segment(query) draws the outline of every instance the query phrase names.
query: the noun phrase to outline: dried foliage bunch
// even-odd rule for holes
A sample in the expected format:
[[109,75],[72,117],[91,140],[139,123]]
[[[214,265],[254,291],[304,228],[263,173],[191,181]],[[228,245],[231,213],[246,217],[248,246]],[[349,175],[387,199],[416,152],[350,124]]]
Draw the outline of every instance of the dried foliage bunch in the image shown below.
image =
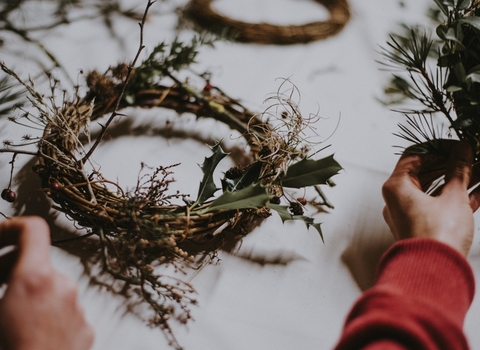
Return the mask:
[[[387,90],[388,95],[395,97],[390,103],[401,104],[412,102],[419,106],[399,111],[407,115],[407,125],[400,125],[401,131],[399,135],[409,141],[421,146],[416,149],[420,152],[438,152],[437,139],[442,135],[442,129],[436,126],[448,122],[448,135],[455,134],[456,138],[468,141],[474,150],[476,164],[480,159],[480,0],[434,0],[437,9],[431,11],[431,16],[437,26],[433,38],[425,26],[408,27],[407,35],[392,35],[387,47],[383,49],[382,54],[388,61],[386,65],[397,70]],[[434,119],[443,116],[443,120]]]
[[[142,62],[137,64],[143,48],[143,31],[146,15],[153,2],[149,2],[141,24],[140,47],[133,62],[119,64],[104,73],[93,71],[86,75],[87,92],[80,97],[80,86],[71,97],[59,88],[59,82],[51,77],[51,92],[47,95],[38,92],[32,80],[25,81],[1,62],[2,70],[21,84],[28,92],[28,100],[36,112],[22,108],[23,114],[10,120],[22,125],[30,124],[44,131],[38,137],[24,135],[25,144],[35,144],[38,150],[31,152],[10,141],[5,141],[0,153],[13,153],[12,166],[18,154],[32,154],[39,160],[33,169],[41,178],[43,191],[56,203],[52,206],[74,220],[77,226],[88,230],[87,236],[98,241],[98,257],[104,273],[125,284],[124,290],[134,291],[155,313],[149,322],[162,328],[173,346],[180,349],[169,322],[173,319],[186,323],[191,316],[189,306],[194,303],[193,288],[188,282],[167,273],[163,268],[168,267],[182,274],[190,268],[199,269],[211,260],[227,240],[244,236],[260,220],[269,216],[270,210],[277,211],[283,220],[301,220],[322,234],[319,223],[303,214],[306,198],[296,198],[287,190],[315,187],[321,196],[319,185],[332,184],[330,178],[342,169],[332,156],[314,160],[306,133],[320,117],[314,115],[304,119],[293,99],[294,88],[287,94],[283,93],[285,81],[269,99],[273,105],[261,115],[254,114],[206,80],[200,89],[177,77],[196,59],[199,46],[212,43],[197,38],[187,45],[177,40],[169,45],[162,43]],[[124,190],[115,182],[104,178],[92,160],[92,156],[112,123],[125,107],[166,108],[182,113],[192,113],[198,117],[214,118],[240,133],[248,143],[248,162],[226,170],[220,189],[215,183],[213,173],[220,161],[227,156],[218,141],[211,146],[212,155],[206,158],[201,166],[203,173],[196,200],[190,200],[187,194],[168,192],[173,166],[143,167],[134,190]],[[91,140],[90,123],[108,116],[97,138]],[[9,185],[2,196],[9,201],[15,200],[6,193],[14,194]],[[320,207],[329,203],[312,201]]]
[[285,45],[303,43],[308,43],[314,41],[325,39],[338,33],[342,30],[350,18],[350,13],[349,6],[346,0],[314,0],[327,8],[330,14],[330,18],[326,21],[322,21],[307,23],[303,25],[291,25],[283,26],[266,23],[252,23],[239,21],[222,15],[212,10],[211,6],[212,0],[190,0],[189,4],[184,9],[184,14],[202,28],[209,30],[215,33],[223,33],[227,32],[239,42],[248,42],[252,43]]

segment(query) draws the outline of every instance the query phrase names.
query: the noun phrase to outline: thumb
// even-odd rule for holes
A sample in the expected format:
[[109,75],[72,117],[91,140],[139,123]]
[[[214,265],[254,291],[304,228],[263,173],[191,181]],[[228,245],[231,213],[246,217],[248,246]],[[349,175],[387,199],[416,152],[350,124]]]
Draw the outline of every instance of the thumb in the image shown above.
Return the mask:
[[441,193],[449,192],[466,191],[470,181],[472,169],[473,156],[471,147],[466,141],[461,141],[455,143],[451,150],[446,166],[445,181],[445,185]]

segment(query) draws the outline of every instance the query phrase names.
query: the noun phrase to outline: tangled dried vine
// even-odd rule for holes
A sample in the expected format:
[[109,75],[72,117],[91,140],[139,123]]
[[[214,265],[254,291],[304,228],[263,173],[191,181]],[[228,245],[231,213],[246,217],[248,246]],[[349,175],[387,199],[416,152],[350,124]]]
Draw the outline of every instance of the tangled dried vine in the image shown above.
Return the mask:
[[[320,224],[302,214],[307,200],[292,197],[286,189],[314,187],[327,183],[342,167],[330,156],[316,160],[312,159],[305,132],[319,117],[304,118],[292,98],[292,93],[283,93],[284,83],[273,97],[276,114],[269,110],[259,115],[251,112],[211,84],[207,76],[203,75],[204,83],[201,89],[177,78],[177,74],[195,60],[197,46],[206,42],[195,38],[189,46],[175,40],[170,46],[163,43],[157,46],[145,61],[136,65],[143,48],[143,26],[148,9],[154,2],[149,2],[141,26],[141,38],[138,52],[133,62],[119,64],[102,73],[93,70],[86,75],[86,93],[81,95],[79,86],[71,97],[59,88],[59,82],[52,78],[50,95],[39,93],[31,80],[26,82],[1,62],[1,69],[21,84],[29,93],[28,99],[35,112],[21,108],[25,114],[10,120],[23,125],[42,126],[43,133],[37,137],[29,136],[23,140],[38,147],[35,152],[25,151],[7,141],[0,153],[13,153],[12,164],[18,154],[33,154],[39,162],[32,169],[40,176],[43,191],[56,203],[52,206],[75,221],[76,225],[88,230],[87,236],[93,236],[98,244],[97,256],[105,273],[126,284],[124,289],[134,292],[154,310],[150,322],[163,330],[171,345],[181,350],[170,324],[171,318],[185,324],[191,318],[189,306],[195,303],[193,286],[181,279],[164,272],[167,265],[182,275],[188,268],[199,269],[213,257],[226,241],[246,235],[256,223],[270,215],[270,209],[278,212],[283,220],[300,220],[313,227],[322,235]],[[134,190],[123,190],[116,182],[104,178],[91,158],[112,122],[125,107],[166,108],[182,113],[191,113],[200,118],[212,118],[226,124],[244,137],[248,145],[245,164],[240,164],[227,171],[222,181],[222,194],[215,196],[219,189],[214,181],[213,172],[221,160],[227,156],[218,141],[211,146],[212,153],[202,164],[203,175],[196,200],[190,201],[188,194],[168,192],[173,166],[148,167],[144,163]],[[91,141],[90,124],[99,121],[109,115],[97,138]]]
[[330,15],[329,20],[308,23],[301,25],[291,25],[283,26],[266,23],[252,23],[239,21],[222,15],[212,10],[211,6],[212,0],[191,0],[184,10],[185,15],[201,27],[216,33],[223,33],[226,31],[238,41],[252,43],[286,45],[304,43],[325,39],[338,33],[342,30],[350,18],[350,12],[347,0],[314,0],[323,5],[329,11]]

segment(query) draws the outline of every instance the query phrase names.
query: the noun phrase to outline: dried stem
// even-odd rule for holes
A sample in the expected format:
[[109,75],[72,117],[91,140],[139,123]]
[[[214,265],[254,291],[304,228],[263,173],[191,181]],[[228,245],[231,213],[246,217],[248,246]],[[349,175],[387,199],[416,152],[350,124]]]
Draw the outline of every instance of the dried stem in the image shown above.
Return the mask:
[[101,133],[94,143],[90,149],[82,159],[81,161],[83,164],[87,161],[98,146],[105,134],[108,127],[118,114],[117,112],[119,108],[125,92],[128,83],[133,69],[135,66],[144,48],[144,27],[149,9],[157,0],[149,0],[146,7],[142,20],[139,24],[140,28],[140,32],[139,47],[136,54],[134,59],[128,67],[128,71],[124,80],[121,91],[116,100],[115,106],[113,111],[111,115],[107,121],[102,127]]

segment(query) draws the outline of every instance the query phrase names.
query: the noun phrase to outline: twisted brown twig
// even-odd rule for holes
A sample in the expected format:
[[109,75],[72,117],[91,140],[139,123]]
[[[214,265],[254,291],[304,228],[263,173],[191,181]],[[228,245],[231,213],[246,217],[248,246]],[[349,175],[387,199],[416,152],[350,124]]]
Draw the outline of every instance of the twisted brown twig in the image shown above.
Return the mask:
[[235,20],[222,15],[212,10],[211,6],[212,0],[191,0],[184,10],[185,15],[201,27],[211,31],[220,33],[226,30],[239,42],[248,42],[252,43],[285,45],[303,43],[308,43],[314,41],[325,39],[338,33],[342,30],[350,18],[350,12],[347,0],[314,0],[326,7],[330,14],[330,18],[325,21],[313,22],[301,25],[291,25],[283,26],[266,23],[252,23]]

